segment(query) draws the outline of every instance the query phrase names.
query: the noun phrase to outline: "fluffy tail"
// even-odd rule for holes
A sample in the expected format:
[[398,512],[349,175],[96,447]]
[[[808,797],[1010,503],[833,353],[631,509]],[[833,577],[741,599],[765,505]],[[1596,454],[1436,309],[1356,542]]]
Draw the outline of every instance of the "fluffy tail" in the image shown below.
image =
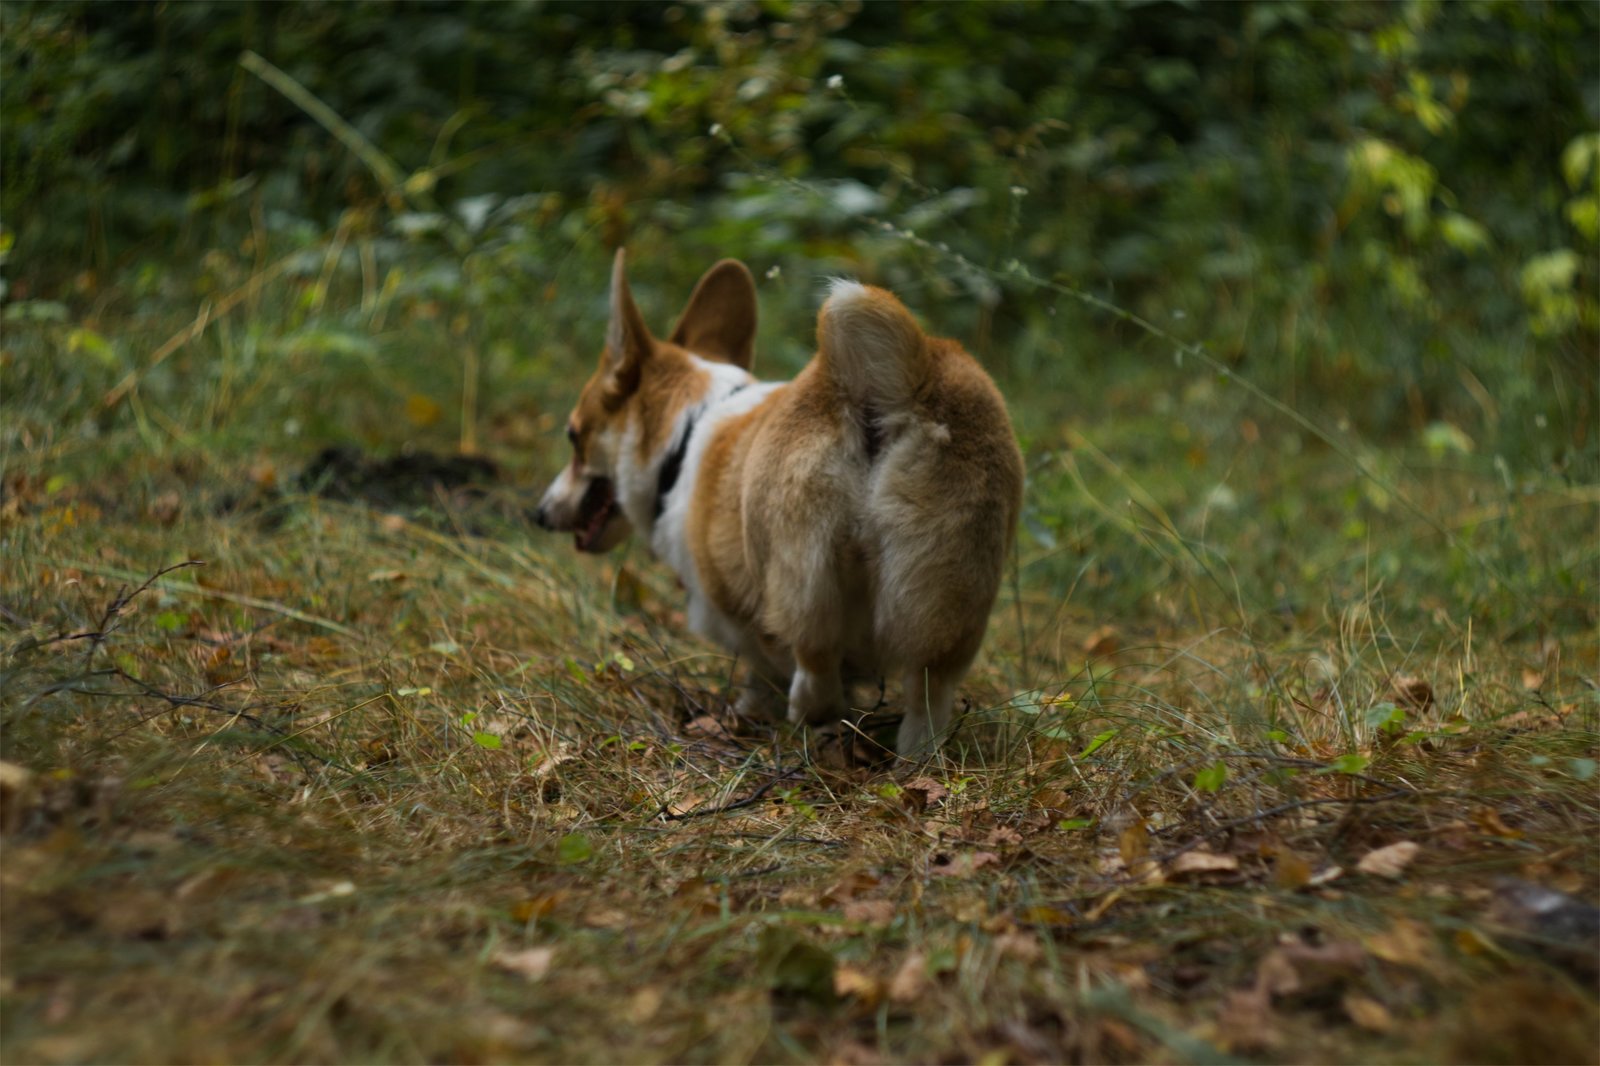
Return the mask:
[[818,316],[819,357],[822,365],[853,406],[877,418],[905,407],[929,374],[930,349],[926,337],[907,309],[889,292],[852,281],[835,280]]

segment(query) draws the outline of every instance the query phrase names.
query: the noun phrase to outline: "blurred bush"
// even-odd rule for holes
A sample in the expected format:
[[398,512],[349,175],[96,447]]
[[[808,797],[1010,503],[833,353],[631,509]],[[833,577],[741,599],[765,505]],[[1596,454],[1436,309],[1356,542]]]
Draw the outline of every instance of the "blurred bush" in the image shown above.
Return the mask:
[[[738,255],[778,277],[846,270],[902,287],[938,328],[964,336],[1000,371],[1072,394],[1084,377],[1147,373],[1157,343],[1062,295],[1065,288],[1114,302],[1214,354],[1290,404],[1331,403],[1356,424],[1378,433],[1469,421],[1540,464],[1593,463],[1600,322],[1599,8],[1589,4],[1406,0],[1398,3],[875,3],[774,0],[729,3],[133,2],[11,0],[0,45],[8,298],[81,300],[115,284],[134,290],[211,249],[373,238],[378,256],[407,259],[406,285],[454,298],[505,330],[573,249],[589,264],[626,239],[684,282],[716,255]],[[239,60],[246,50],[264,57],[384,155],[405,180],[387,178]],[[808,315],[815,291],[798,285],[774,294],[782,314]],[[793,336],[775,357],[780,366],[803,359],[808,338]],[[1537,419],[1551,434],[1521,434]]]

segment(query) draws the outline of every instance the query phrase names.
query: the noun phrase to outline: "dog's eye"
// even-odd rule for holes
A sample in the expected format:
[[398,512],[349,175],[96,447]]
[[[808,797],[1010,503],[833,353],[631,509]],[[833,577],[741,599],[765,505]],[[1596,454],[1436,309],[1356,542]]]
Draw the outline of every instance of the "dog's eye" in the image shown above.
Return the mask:
[[568,440],[572,445],[576,446],[578,438],[578,434],[576,428],[572,424],[568,424],[566,431],[566,436]]

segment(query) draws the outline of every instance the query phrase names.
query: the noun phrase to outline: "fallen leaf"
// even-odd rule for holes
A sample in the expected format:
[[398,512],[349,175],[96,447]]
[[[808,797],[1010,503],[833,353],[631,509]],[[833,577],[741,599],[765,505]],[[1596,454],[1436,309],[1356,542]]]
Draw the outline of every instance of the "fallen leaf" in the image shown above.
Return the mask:
[[1522,839],[1524,834],[1521,830],[1515,829],[1505,824],[1498,811],[1490,807],[1481,807],[1472,812],[1472,819],[1482,830],[1491,835],[1506,839]]
[[1464,954],[1471,956],[1476,956],[1499,953],[1498,947],[1490,938],[1480,931],[1469,926],[1464,926],[1456,931],[1454,935],[1454,941],[1458,949]]
[[987,846],[996,848],[1019,847],[1023,845],[1023,837],[1017,830],[1008,826],[996,826],[988,833],[983,842]]
[[1391,682],[1395,703],[1419,711],[1425,711],[1431,708],[1435,701],[1434,690],[1430,683],[1424,679],[1407,675],[1396,675]]
[[1362,944],[1373,957],[1392,964],[1425,971],[1438,970],[1438,958],[1434,934],[1423,924],[1413,919],[1401,918],[1396,920],[1384,931],[1365,937]]
[[919,776],[901,786],[903,803],[918,813],[948,797],[948,790],[941,784],[926,776]]
[[840,904],[878,888],[883,881],[879,876],[869,871],[859,870],[847,874],[826,891],[820,898],[823,903]]
[[1372,998],[1354,993],[1346,993],[1342,1000],[1342,1005],[1348,1017],[1358,1026],[1371,1032],[1386,1033],[1393,1030],[1395,1023],[1393,1016],[1385,1006]]
[[926,955],[919,951],[911,951],[890,981],[888,987],[889,998],[896,1003],[911,1003],[919,999],[928,983]]
[[1218,1014],[1216,1028],[1219,1041],[1228,1051],[1244,1054],[1269,1052],[1279,1044],[1281,1037],[1274,1023],[1274,1015],[1268,995],[1258,989],[1234,990],[1228,994]]
[[1287,953],[1281,950],[1275,950],[1268,953],[1262,960],[1258,967],[1255,986],[1258,991],[1269,997],[1285,996],[1296,991],[1300,988],[1299,976]]
[[1208,874],[1232,872],[1237,870],[1239,866],[1238,859],[1233,856],[1196,849],[1179,855],[1168,864],[1167,874],[1170,878],[1191,877],[1198,877]]
[[841,965],[834,971],[834,991],[838,997],[856,999],[868,1008],[872,1007],[882,1000],[885,990],[882,982],[861,970],[847,965]]
[[711,715],[707,714],[698,716],[690,720],[684,727],[685,734],[689,736],[717,740],[726,740],[731,739],[731,735],[725,725],[718,719]]
[[1093,905],[1084,915],[1084,921],[1091,924],[1098,921],[1125,893],[1124,888],[1118,887],[1110,892],[1104,897]]
[[1019,921],[1031,924],[1050,926],[1062,926],[1070,924],[1075,920],[1070,911],[1052,905],[1035,905],[1024,909],[1018,917]]
[[405,403],[405,411],[407,419],[419,427],[427,427],[437,422],[443,414],[439,403],[420,393],[412,393],[407,396]]
[[646,986],[637,990],[629,999],[626,1009],[628,1020],[635,1025],[643,1025],[652,1020],[658,1012],[664,999],[664,991],[658,986]]
[[1404,871],[1414,860],[1420,851],[1420,846],[1413,841],[1402,841],[1370,851],[1357,863],[1357,871],[1364,874],[1398,879]]
[[941,853],[935,855],[929,865],[929,872],[938,876],[968,878],[983,867],[1000,861],[1000,856],[994,852],[984,851],[970,851],[951,854]]
[[994,946],[999,956],[1014,959],[1023,963],[1035,962],[1042,957],[1043,950],[1037,937],[1031,933],[1018,931],[1001,934],[994,939]]
[[892,901],[885,899],[854,899],[845,901],[841,907],[843,915],[848,921],[874,927],[885,927],[893,922],[895,915],[895,906]]
[[1286,847],[1279,847],[1274,858],[1273,881],[1277,888],[1292,891],[1309,885],[1313,872],[1309,863],[1302,857]]
[[0,761],[0,828],[9,833],[20,827],[24,814],[33,804],[37,792],[32,771],[15,763]]
[[511,916],[515,922],[525,923],[551,914],[568,893],[561,891],[556,891],[528,898],[517,902],[511,907]]
[[1118,850],[1124,865],[1130,868],[1139,860],[1144,859],[1148,851],[1148,833],[1143,818],[1135,820],[1120,832],[1118,839]]
[[556,948],[546,946],[516,950],[502,950],[496,953],[491,960],[497,968],[532,981],[542,979],[550,970]]
[[1094,631],[1084,642],[1082,647],[1086,656],[1092,659],[1114,656],[1120,649],[1120,638],[1114,626],[1106,625]]

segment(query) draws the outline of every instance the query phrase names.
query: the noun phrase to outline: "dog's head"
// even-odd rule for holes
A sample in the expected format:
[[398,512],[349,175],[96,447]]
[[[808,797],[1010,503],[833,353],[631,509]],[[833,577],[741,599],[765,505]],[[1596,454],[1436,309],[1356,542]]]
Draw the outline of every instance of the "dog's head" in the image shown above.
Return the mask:
[[624,251],[618,250],[613,265],[607,335],[597,368],[584,387],[564,429],[574,452],[571,460],[546,491],[535,516],[541,528],[572,533],[579,551],[601,553],[619,545],[632,530],[637,494],[618,488],[659,465],[672,428],[686,405],[694,402],[705,387],[703,371],[695,371],[691,355],[750,368],[756,324],[756,301],[753,279],[744,265],[731,259],[718,262],[701,278],[669,341],[657,340],[646,328],[626,282]]

